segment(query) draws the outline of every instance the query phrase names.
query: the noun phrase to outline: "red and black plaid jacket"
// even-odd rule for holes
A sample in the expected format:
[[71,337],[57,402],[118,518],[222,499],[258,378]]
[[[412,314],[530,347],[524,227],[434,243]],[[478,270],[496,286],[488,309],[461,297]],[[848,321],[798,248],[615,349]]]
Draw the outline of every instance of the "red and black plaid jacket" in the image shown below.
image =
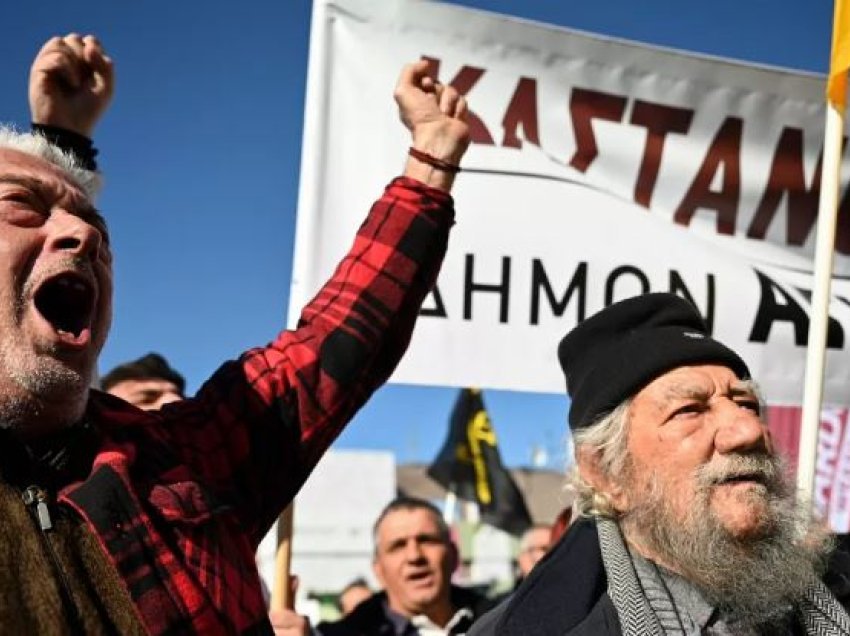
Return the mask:
[[303,311],[297,330],[283,332],[268,347],[249,350],[238,361],[226,362],[192,399],[170,405],[158,412],[143,412],[98,391],[92,394],[87,415],[103,436],[90,477],[60,492],[59,502],[73,508],[90,524],[125,583],[143,624],[153,634],[270,633],[254,558],[258,543],[293,497],[325,451],[354,413],[389,376],[406,348],[420,305],[435,279],[444,254],[453,217],[451,196],[403,177],[392,182],[360,228],[353,246],[330,280]]

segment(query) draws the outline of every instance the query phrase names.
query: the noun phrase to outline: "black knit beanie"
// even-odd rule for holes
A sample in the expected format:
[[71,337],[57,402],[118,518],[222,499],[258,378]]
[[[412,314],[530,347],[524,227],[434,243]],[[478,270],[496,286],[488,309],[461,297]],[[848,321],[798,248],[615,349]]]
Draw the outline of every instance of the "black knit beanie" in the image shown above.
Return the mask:
[[567,391],[571,399],[569,422],[573,430],[588,426],[635,394],[657,377],[679,366],[716,363],[727,366],[743,379],[751,377],[746,364],[736,353],[709,336],[705,322],[692,304],[680,297],[669,293],[654,293],[631,298],[609,306],[581,323],[563,338],[558,349],[559,360],[566,377]]

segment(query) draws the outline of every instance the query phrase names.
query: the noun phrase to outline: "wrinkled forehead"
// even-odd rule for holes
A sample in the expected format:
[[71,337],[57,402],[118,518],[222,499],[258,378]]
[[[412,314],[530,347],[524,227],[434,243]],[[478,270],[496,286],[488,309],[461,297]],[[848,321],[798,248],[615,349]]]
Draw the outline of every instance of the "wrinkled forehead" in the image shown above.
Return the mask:
[[377,528],[377,538],[379,542],[392,541],[402,537],[413,536],[420,534],[440,534],[440,525],[433,512],[423,508],[399,508],[388,513],[381,521]]
[[40,157],[18,150],[0,147],[0,178],[15,178],[28,179],[41,183],[45,187],[70,195],[91,207],[92,203],[79,183],[67,172],[61,168]]
[[755,395],[755,386],[752,381],[739,378],[732,369],[723,365],[696,365],[678,367],[666,372],[649,383],[635,396],[635,400],[647,399],[660,404],[682,399],[693,398],[707,399],[714,395]]
[[82,186],[69,174],[61,168],[39,157],[17,150],[0,147],[0,187],[7,185],[20,186],[32,192],[42,199],[50,201],[62,201],[68,211],[80,217],[99,231],[107,245],[110,241],[107,222],[96,208]]

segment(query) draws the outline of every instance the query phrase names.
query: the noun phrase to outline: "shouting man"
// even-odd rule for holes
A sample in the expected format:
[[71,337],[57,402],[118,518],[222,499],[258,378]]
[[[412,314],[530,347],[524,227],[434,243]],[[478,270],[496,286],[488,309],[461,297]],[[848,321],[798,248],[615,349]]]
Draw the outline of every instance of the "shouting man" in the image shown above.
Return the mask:
[[511,599],[473,628],[473,634],[625,635],[751,635],[850,634],[850,618],[821,580],[831,543],[827,533],[795,499],[761,416],[761,401],[746,364],[737,354],[710,337],[703,319],[690,303],[672,294],[649,294],[614,304],[579,325],[562,340],[558,352],[572,402],[569,416],[578,464],[573,477],[577,509],[582,516],[536,568]]
[[[271,633],[254,560],[256,546],[352,415],[391,373],[407,345],[420,304],[433,283],[446,248],[453,212],[448,192],[469,139],[463,98],[428,77],[426,62],[405,67],[395,93],[402,119],[412,133],[412,149],[403,175],[390,184],[359,229],[352,248],[330,280],[304,309],[298,327],[222,366],[192,399],[175,402],[157,411],[143,411],[122,400],[88,388],[111,322],[112,258],[105,220],[94,207],[91,174],[41,136],[0,129],[0,506],[0,626],[9,634],[174,634]],[[111,92],[112,64],[94,38],[71,35],[49,41],[37,56],[30,83],[35,124],[67,128],[85,138]]]
[[401,497],[389,503],[380,514],[374,526],[374,551],[373,570],[383,590],[362,603],[350,614],[338,622],[318,625],[318,632],[323,636],[378,636],[389,634],[400,636],[445,636],[465,634],[476,617],[490,606],[486,599],[471,590],[452,585],[451,577],[458,564],[458,553],[442,515],[432,504],[417,498]]

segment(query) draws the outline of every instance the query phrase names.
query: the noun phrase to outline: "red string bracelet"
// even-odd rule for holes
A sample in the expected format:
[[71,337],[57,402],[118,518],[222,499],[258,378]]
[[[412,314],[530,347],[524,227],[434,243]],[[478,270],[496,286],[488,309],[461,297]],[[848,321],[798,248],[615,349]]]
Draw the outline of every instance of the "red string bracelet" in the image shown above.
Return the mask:
[[461,172],[461,167],[437,158],[425,152],[419,150],[411,146],[409,149],[409,155],[420,161],[433,167],[439,170],[455,174]]

